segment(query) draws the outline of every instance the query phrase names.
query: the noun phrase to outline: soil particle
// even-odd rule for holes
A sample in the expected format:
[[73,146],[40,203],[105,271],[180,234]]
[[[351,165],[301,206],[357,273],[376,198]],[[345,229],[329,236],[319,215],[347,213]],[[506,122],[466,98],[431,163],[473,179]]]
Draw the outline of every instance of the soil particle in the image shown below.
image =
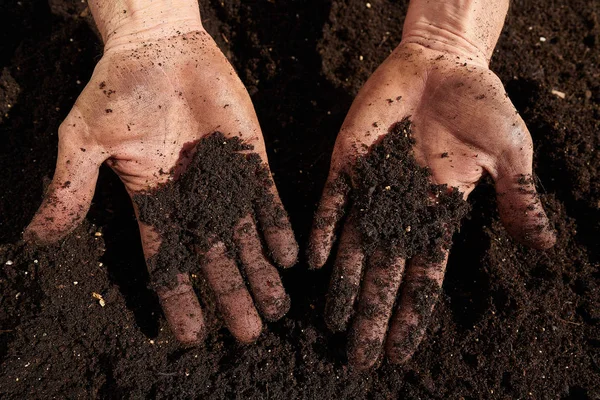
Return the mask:
[[0,74],[0,124],[7,117],[9,112],[17,100],[20,90],[20,88],[18,84],[10,74],[8,68],[3,68]]
[[425,277],[420,277],[403,288],[404,294],[407,298],[413,300],[413,304],[410,305],[413,311],[423,320],[425,315],[428,315],[436,300],[441,289],[440,284],[432,279]]
[[[356,293],[358,293],[359,289],[356,284],[353,283],[341,276],[336,275],[331,279],[329,292],[328,297],[329,296],[324,312],[327,317],[327,322],[328,328],[335,332],[345,331],[348,323],[348,313],[345,311],[353,308]],[[342,260],[336,260],[336,262],[340,262]]]

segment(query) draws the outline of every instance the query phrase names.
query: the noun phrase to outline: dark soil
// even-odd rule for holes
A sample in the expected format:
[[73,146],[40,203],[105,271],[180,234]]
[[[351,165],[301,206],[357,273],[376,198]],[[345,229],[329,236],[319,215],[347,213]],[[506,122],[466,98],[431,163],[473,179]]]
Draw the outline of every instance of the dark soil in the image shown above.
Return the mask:
[[[255,346],[240,346],[224,328],[209,338],[204,348],[184,349],[174,342],[151,289],[132,207],[119,179],[103,167],[91,211],[81,227],[53,248],[24,250],[16,242],[41,201],[43,189],[55,166],[57,129],[100,58],[101,46],[89,24],[84,2],[61,0],[0,2],[0,97],[2,114],[0,124],[0,243],[0,393],[3,399],[44,398],[347,398],[470,399],[487,398],[594,399],[600,397],[600,179],[600,3],[581,0],[520,0],[513,3],[492,64],[531,131],[535,146],[535,171],[544,202],[557,233],[557,246],[545,252],[526,249],[509,238],[499,222],[492,183],[484,181],[469,198],[472,211],[455,236],[443,291],[420,348],[407,364],[397,367],[384,363],[379,370],[356,374],[346,369],[346,336],[328,332],[322,317],[331,268],[310,272],[303,261],[282,275],[293,304],[290,312],[281,321],[270,324]],[[357,0],[262,2],[222,1],[203,2],[204,23],[239,72],[250,91],[264,131],[272,172],[301,244],[306,242],[314,210],[324,183],[335,136],[358,88],[399,41],[406,3],[370,0],[371,8]],[[564,100],[551,93],[553,89],[566,93]],[[93,292],[103,297],[104,308]]]
[[412,147],[415,142],[413,136],[410,119],[405,119],[390,127],[388,134],[370,148],[368,154],[357,160],[352,178],[354,189],[351,196],[357,224],[362,237],[365,254],[370,257],[378,248],[391,258],[400,257],[406,259],[418,255],[433,263],[440,263],[444,257],[444,251],[450,249],[452,235],[468,211],[468,205],[463,199],[463,195],[457,189],[431,183],[429,169],[418,166],[413,154]]
[[[266,209],[266,204],[273,204],[273,196],[270,191],[273,184],[266,167],[257,153],[252,152],[253,146],[243,143],[238,137],[226,138],[220,131],[201,138],[198,143],[185,146],[180,158],[190,161],[184,172],[174,180],[175,170],[170,172],[170,178],[165,185],[147,192],[136,194],[132,199],[138,206],[140,221],[153,227],[162,240],[157,253],[148,260],[150,276],[154,286],[170,287],[177,282],[176,273],[199,273],[199,255],[207,251],[217,241],[221,241],[226,247],[231,257],[235,259],[237,255],[233,235],[241,218],[254,215],[254,208]],[[279,216],[273,215],[268,220],[279,221]]]

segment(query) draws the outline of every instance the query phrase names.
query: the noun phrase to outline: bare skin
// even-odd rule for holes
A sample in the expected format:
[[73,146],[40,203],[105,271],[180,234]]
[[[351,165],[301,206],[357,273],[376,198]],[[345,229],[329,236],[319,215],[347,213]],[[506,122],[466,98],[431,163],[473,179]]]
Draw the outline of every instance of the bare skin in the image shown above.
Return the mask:
[[[518,241],[538,249],[550,248],[556,240],[552,231],[538,228],[549,223],[536,193],[532,177],[533,144],[529,132],[508,97],[499,78],[487,67],[508,7],[508,2],[499,2],[444,0],[432,7],[426,0],[413,0],[410,6],[401,43],[368,80],[355,99],[339,133],[332,157],[328,182],[315,218],[328,223],[314,224],[309,247],[309,262],[313,268],[320,268],[328,259],[338,226],[347,204],[347,194],[329,189],[342,173],[352,174],[353,160],[362,155],[398,121],[410,116],[416,143],[413,149],[417,162],[431,170],[433,182],[458,188],[466,199],[485,174],[491,175],[495,182],[499,210],[504,226]],[[344,330],[353,316],[356,301],[359,312],[352,320],[349,354],[350,363],[360,369],[371,368],[384,353],[392,363],[401,363],[410,358],[421,340],[444,277],[447,258],[440,264],[428,264],[420,257],[392,260],[382,267],[376,255],[367,260],[361,249],[360,236],[350,218],[341,230],[340,244],[332,280],[346,280],[353,289],[344,291],[342,300],[329,296],[326,319],[333,330]],[[345,315],[345,324],[332,321],[332,315]],[[376,313],[360,312],[366,309],[377,309]],[[400,298],[394,310],[396,296]]]
[[[104,55],[97,65],[92,77],[59,129],[59,150],[55,174],[45,200],[24,233],[25,239],[42,243],[55,242],[72,230],[86,216],[95,188],[99,166],[105,162],[118,174],[130,195],[161,185],[169,179],[168,172],[178,163],[182,148],[217,130],[230,137],[237,136],[252,145],[267,166],[267,157],[260,127],[248,93],[225,57],[202,27],[197,2],[187,0],[146,2],[139,0],[116,0],[111,2],[91,1],[90,6],[105,43]],[[246,228],[235,236],[241,250],[242,266],[227,257],[222,243],[216,240],[214,247],[204,254],[202,269],[216,296],[219,308],[223,311],[225,323],[233,335],[242,343],[251,343],[261,334],[262,326],[261,315],[270,320],[281,318],[281,308],[273,307],[288,300],[274,263],[287,268],[296,262],[297,246],[287,218],[280,225],[284,228],[271,228],[262,232],[272,259],[266,256],[253,217],[249,216],[239,223]],[[162,308],[174,334],[183,344],[196,344],[204,338],[205,330],[202,312],[187,275],[179,274],[176,288],[158,290]],[[155,254],[160,245],[160,238],[150,226],[139,224],[146,259]],[[243,281],[239,268],[246,269],[252,297]],[[281,204],[275,189],[275,203]],[[256,216],[260,226],[260,209]],[[240,288],[235,291],[227,290],[234,286]]]

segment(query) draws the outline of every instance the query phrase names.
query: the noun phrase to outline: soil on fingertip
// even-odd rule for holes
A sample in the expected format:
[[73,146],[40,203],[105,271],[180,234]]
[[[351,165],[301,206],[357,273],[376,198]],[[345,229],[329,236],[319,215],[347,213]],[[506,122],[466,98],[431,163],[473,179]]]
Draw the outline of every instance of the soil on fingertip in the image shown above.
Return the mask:
[[404,327],[405,331],[404,337],[399,341],[392,342],[391,345],[401,361],[412,354],[424,338],[423,335],[431,319],[431,311],[438,299],[441,289],[440,284],[429,277],[424,276],[407,283],[402,286],[401,301],[404,307],[409,307],[408,310],[418,316],[417,324],[408,324]]
[[[140,221],[151,226],[161,239],[157,253],[149,258],[147,262],[153,287],[173,287],[177,282],[176,274],[181,273],[200,273],[203,254],[218,242],[224,243],[229,258],[236,259],[238,248],[234,240],[234,232],[242,228],[239,221],[248,216],[254,219],[255,209],[260,209],[264,229],[280,219],[285,212],[274,205],[272,190],[273,183],[267,168],[258,154],[252,151],[254,146],[246,144],[238,137],[227,138],[220,131],[202,137],[196,144],[184,147],[178,164],[170,174],[168,181],[157,188],[134,195],[133,200],[138,206]],[[184,167],[183,172],[175,178],[175,171]]]
[[[469,197],[471,212],[454,236],[444,284],[424,338],[413,357],[400,367],[383,362],[379,369],[357,373],[347,367],[345,335],[333,333],[325,326],[323,313],[332,265],[310,272],[303,262],[281,274],[292,303],[289,313],[278,322],[265,323],[265,331],[254,346],[240,346],[225,329],[216,330],[200,348],[181,348],[170,332],[149,283],[134,212],[123,185],[108,168],[102,168],[90,212],[82,225],[56,246],[28,251],[16,244],[41,201],[46,179],[52,177],[56,159],[57,129],[90,76],[103,48],[90,24],[87,4],[76,0],[0,2],[0,111],[0,339],[0,399],[92,398],[107,399],[317,399],[600,399],[600,179],[600,3],[586,0],[514,1],[490,66],[499,76],[533,136],[536,184],[557,236],[557,244],[547,252],[528,249],[511,239],[499,221],[492,182],[484,179]],[[250,92],[265,138],[272,173],[300,243],[306,243],[314,212],[326,178],[335,138],[354,96],[364,82],[400,41],[402,24],[408,2],[371,0],[369,9],[361,0],[245,2],[239,0],[201,1],[203,23],[232,62]],[[202,290],[202,278],[191,278],[196,289]],[[552,94],[553,89],[565,93],[565,99]]]

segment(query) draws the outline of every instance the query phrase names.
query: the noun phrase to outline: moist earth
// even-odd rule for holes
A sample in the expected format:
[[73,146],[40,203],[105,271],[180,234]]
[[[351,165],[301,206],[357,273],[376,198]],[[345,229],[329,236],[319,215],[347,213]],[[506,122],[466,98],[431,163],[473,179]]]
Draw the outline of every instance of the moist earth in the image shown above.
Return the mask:
[[177,282],[176,275],[180,273],[200,273],[199,255],[209,250],[218,240],[224,244],[230,257],[236,259],[238,250],[233,239],[233,234],[242,218],[254,215],[254,209],[269,210],[272,215],[260,221],[278,221],[283,211],[273,208],[272,182],[267,168],[258,154],[253,151],[253,146],[246,144],[238,137],[228,138],[218,131],[201,138],[197,143],[185,145],[177,167],[185,168],[181,164],[186,163],[185,170],[175,179],[175,168],[169,174],[166,184],[154,189],[134,195],[133,200],[138,207],[140,221],[152,227],[162,240],[157,253],[149,258],[148,266],[153,286],[173,287]]
[[389,258],[400,257],[406,259],[419,255],[429,262],[438,263],[444,259],[444,251],[450,248],[452,235],[468,211],[468,205],[458,189],[431,183],[429,169],[418,165],[412,150],[415,140],[412,135],[412,127],[410,119],[406,118],[391,127],[386,135],[373,145],[366,156],[359,157],[355,165],[352,178],[354,189],[351,196],[356,220],[363,242],[363,249],[367,256],[372,256],[377,249],[384,251]]
[[[85,2],[58,0],[43,2],[0,3],[0,97],[2,104],[0,167],[3,172],[0,199],[0,397],[8,399],[39,398],[311,398],[503,399],[526,398],[594,399],[600,397],[600,272],[600,183],[598,179],[600,138],[600,3],[582,0],[514,1],[490,67],[497,72],[531,132],[535,147],[535,170],[542,199],[557,233],[557,245],[546,252],[527,249],[510,239],[499,222],[492,182],[484,180],[468,199],[472,210],[454,236],[443,290],[424,339],[413,358],[401,367],[383,363],[380,369],[357,374],[346,367],[346,336],[329,332],[322,319],[331,266],[309,272],[304,261],[281,274],[293,306],[281,321],[270,323],[255,346],[238,345],[224,328],[209,337],[203,348],[180,348],[170,333],[149,283],[134,215],[127,193],[111,171],[103,167],[90,213],[82,225],[57,246],[27,250],[18,243],[22,231],[35,212],[56,159],[57,129],[90,75],[103,49],[90,25]],[[203,23],[233,63],[250,92],[265,134],[271,170],[300,242],[305,243],[327,171],[335,136],[358,88],[399,42],[406,2],[371,0],[369,4],[356,0],[267,2],[257,3],[228,0],[202,2]]]

